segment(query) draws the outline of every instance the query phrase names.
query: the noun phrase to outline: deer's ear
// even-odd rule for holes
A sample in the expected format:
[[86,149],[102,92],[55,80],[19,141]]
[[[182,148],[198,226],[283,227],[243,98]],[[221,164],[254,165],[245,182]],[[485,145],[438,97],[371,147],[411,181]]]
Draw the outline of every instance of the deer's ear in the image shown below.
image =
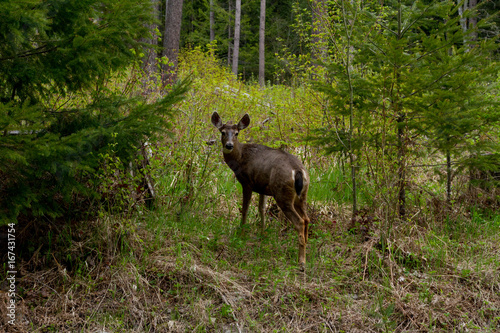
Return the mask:
[[250,118],[248,114],[245,114],[241,119],[238,124],[238,126],[237,124],[238,130],[242,130],[248,127],[250,123]]
[[211,121],[213,125],[219,129],[223,126],[222,120],[221,119],[217,112],[214,112],[211,117]]

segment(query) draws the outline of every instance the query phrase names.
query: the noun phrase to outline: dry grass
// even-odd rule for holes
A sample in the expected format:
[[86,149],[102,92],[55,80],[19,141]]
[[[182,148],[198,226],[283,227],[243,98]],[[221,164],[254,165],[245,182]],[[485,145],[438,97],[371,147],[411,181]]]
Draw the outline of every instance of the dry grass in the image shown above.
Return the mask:
[[[396,224],[387,237],[382,237],[380,223],[373,223],[367,240],[347,232],[350,222],[341,207],[311,207],[314,223],[309,250],[309,265],[306,275],[293,268],[295,252],[281,252],[280,247],[295,245],[294,233],[283,225],[278,226],[281,231],[268,230],[267,239],[255,238],[251,229],[249,238],[241,240],[231,235],[220,235],[216,243],[205,240],[195,233],[183,233],[172,224],[159,228],[150,228],[143,220],[105,219],[81,226],[71,238],[69,248],[42,255],[43,249],[20,262],[18,284],[17,324],[14,328],[6,323],[5,308],[8,294],[0,292],[0,330],[14,332],[178,332],[193,331],[228,332],[428,332],[494,332],[500,330],[500,251],[498,232],[467,243],[458,238],[452,242],[432,229],[415,224]],[[65,258],[72,258],[72,267]]]

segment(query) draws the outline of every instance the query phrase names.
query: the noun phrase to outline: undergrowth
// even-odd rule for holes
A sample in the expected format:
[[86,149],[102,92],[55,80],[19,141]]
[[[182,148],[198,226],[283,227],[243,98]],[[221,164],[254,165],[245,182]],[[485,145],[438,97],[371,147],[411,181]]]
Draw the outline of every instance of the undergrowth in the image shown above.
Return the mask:
[[[219,331],[228,332],[251,331],[341,331],[350,332],[469,331],[496,332],[500,327],[500,301],[498,216],[488,217],[475,212],[472,219],[463,219],[450,236],[447,224],[424,227],[414,223],[397,223],[382,243],[381,222],[374,222],[367,239],[348,231],[350,222],[339,214],[341,207],[327,207],[318,195],[309,210],[313,221],[308,249],[306,274],[300,272],[295,265],[297,257],[296,234],[288,223],[276,215],[271,201],[267,209],[268,222],[262,235],[258,230],[256,208],[251,213],[250,223],[242,235],[238,229],[239,197],[235,182],[217,168],[218,181],[206,187],[221,192],[216,196],[203,196],[195,206],[176,202],[127,217],[108,216],[87,224],[69,225],[53,233],[53,238],[21,265],[22,277],[17,285],[20,297],[18,313],[22,319],[17,326],[18,331],[116,331],[137,332],[160,331]],[[475,235],[469,235],[468,230],[483,228]]]
[[[152,208],[122,200],[122,212],[104,210],[98,219],[87,221],[60,220],[41,223],[21,220],[17,227],[19,244],[17,325],[8,327],[5,306],[0,307],[0,330],[23,332],[436,332],[495,332],[500,330],[500,214],[460,198],[450,207],[443,204],[442,188],[429,186],[434,174],[428,171],[413,171],[414,182],[409,192],[409,218],[405,221],[394,219],[387,207],[392,190],[380,191],[371,170],[359,169],[359,201],[363,208],[355,217],[351,216],[352,189],[342,159],[322,155],[299,138],[321,120],[321,104],[307,86],[294,88],[244,85],[218,66],[214,58],[195,50],[185,54],[181,75],[193,75],[193,87],[185,101],[179,104],[172,135],[150,145],[153,151],[148,170],[155,181],[156,199]],[[248,224],[240,230],[241,187],[223,161],[217,134],[208,121],[213,110],[234,121],[247,111],[252,116],[252,124],[247,133],[242,132],[242,141],[254,141],[289,150],[302,160],[310,172],[311,184],[308,199],[311,222],[305,274],[297,269],[297,236],[272,199],[267,203],[265,231],[259,232],[256,194],[250,209]],[[118,179],[127,170],[104,170]],[[2,291],[0,302],[6,304],[8,297]],[[116,188],[113,180],[101,185]]]

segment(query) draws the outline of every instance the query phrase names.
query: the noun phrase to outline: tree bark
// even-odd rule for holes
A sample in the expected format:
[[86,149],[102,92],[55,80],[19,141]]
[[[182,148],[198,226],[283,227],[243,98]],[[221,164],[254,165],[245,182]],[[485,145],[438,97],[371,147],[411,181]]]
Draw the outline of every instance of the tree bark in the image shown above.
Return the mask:
[[213,0],[210,0],[210,42],[213,42],[215,39],[215,29],[214,31],[215,21],[213,7]]
[[170,64],[162,65],[163,74],[162,75],[162,80],[164,85],[175,81],[178,61],[182,15],[183,0],[166,0],[165,5],[165,23],[163,37],[163,54],[168,60]]
[[[394,104],[395,113],[397,114],[396,120],[398,144],[398,197],[399,215],[401,219],[406,219],[406,139],[406,115],[399,102],[399,75],[400,77],[399,68],[399,64],[395,64],[395,89],[397,101]],[[402,39],[402,9],[401,0],[398,0],[398,40]]]
[[405,130],[405,116],[402,112],[402,109],[397,111],[401,113],[398,117],[396,122],[397,126],[398,148],[398,188],[398,197],[399,215],[401,219],[404,219],[406,215],[406,153]]
[[[476,29],[477,23],[477,13],[474,13],[469,19],[469,29],[473,30],[472,31],[470,37],[472,42],[473,45],[476,40],[477,42],[477,33]],[[469,8],[473,11],[477,4],[477,0],[469,0]]]
[[467,20],[465,16],[464,18],[464,13],[468,8],[468,2],[469,1],[465,0],[461,7],[460,5],[458,11],[459,12],[460,20],[460,24],[462,29],[464,33],[467,31]]
[[232,24],[231,21],[232,5],[231,7],[232,2],[230,1],[228,1],[228,14],[229,12],[228,19],[228,54],[227,56],[228,66],[231,67],[231,51],[232,47],[231,42],[230,42],[232,38],[231,32],[231,28]]
[[477,5],[478,0],[465,0],[461,6],[459,6],[458,10],[460,18],[460,23],[462,30],[464,34],[464,44],[468,45],[468,48],[474,47],[474,42],[477,41],[477,33],[476,29],[477,23],[477,13],[475,13],[468,18],[465,15],[467,11],[473,11]]
[[446,158],[447,174],[447,178],[446,197],[448,207],[451,207],[451,187],[452,175],[451,156],[450,150],[448,149],[446,153]]
[[265,85],[265,28],[266,6],[266,0],[261,0],[260,14],[260,18],[259,41],[259,83],[261,87]]
[[239,53],[240,36],[241,14],[241,0],[236,0],[235,17],[235,21],[234,42],[233,56],[232,65],[232,71],[236,77],[238,75]]
[[[142,68],[144,72],[144,75],[142,79],[143,93],[148,94],[152,92],[153,85],[150,84],[150,81],[155,81],[156,77],[156,74],[158,70],[157,65],[157,51],[156,47],[158,44],[158,36],[156,32],[158,25],[157,23],[153,23],[148,25],[151,34],[151,38],[147,38],[140,41],[153,45],[147,48],[144,53]],[[151,7],[152,13],[155,19],[158,19],[160,10],[159,3],[155,0],[151,0]]]
[[[345,62],[346,73],[348,81],[349,89],[349,144],[348,148],[351,167],[352,197],[352,218],[354,219],[358,211],[357,196],[357,191],[356,161],[353,143],[355,138],[354,135],[354,89],[352,79],[353,70],[352,61],[352,52],[351,37],[348,32],[350,26],[355,23],[347,19],[348,15],[346,10],[345,1],[341,1],[344,27],[347,38],[347,42]],[[316,12],[316,16],[321,15],[322,10],[324,4],[322,0],[313,2],[313,16]],[[317,23],[319,28],[321,17],[316,17],[313,22],[313,26]],[[321,34],[318,35],[318,31],[312,33],[316,33],[318,38],[321,38]],[[317,56],[321,57],[322,55],[318,53]]]

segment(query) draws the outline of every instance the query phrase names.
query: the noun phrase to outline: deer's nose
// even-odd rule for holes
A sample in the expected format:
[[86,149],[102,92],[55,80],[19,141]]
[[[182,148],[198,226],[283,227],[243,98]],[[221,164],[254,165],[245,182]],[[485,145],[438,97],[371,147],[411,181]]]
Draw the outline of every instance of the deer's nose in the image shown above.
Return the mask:
[[232,150],[234,146],[233,143],[228,142],[228,143],[225,144],[225,148],[228,150]]

